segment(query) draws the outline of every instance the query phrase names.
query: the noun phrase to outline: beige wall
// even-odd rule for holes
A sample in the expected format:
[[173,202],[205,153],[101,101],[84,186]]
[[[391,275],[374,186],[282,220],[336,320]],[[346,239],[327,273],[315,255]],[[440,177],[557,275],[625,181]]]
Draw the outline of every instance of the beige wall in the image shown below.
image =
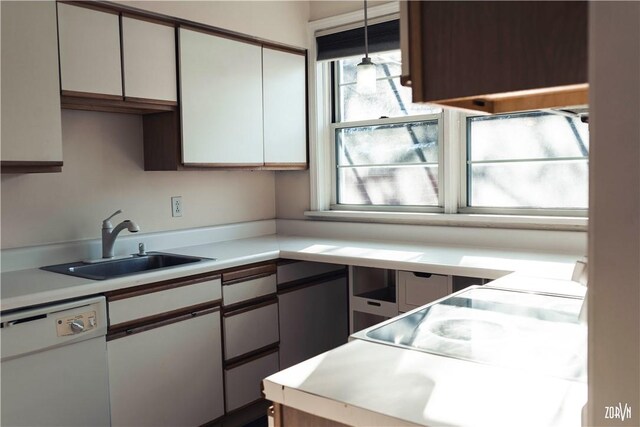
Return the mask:
[[309,15],[309,2],[305,1],[121,1],[122,4],[154,12],[190,20],[270,40],[301,47],[307,47],[307,30],[306,25]]
[[[2,248],[7,248],[99,237],[101,220],[117,209],[124,209],[126,217],[136,220],[145,232],[196,227],[276,217],[274,172],[223,171],[177,172],[144,172],[142,162],[142,129],[140,116],[68,111],[63,111],[63,172],[59,174],[3,175],[1,191],[2,205]],[[294,46],[306,47],[309,3],[304,1],[125,1],[125,5],[207,24]],[[170,196],[183,196],[184,214],[183,218],[172,218],[170,212]]]
[[[364,2],[362,1],[351,1],[331,0],[313,1],[310,1],[310,9],[309,20],[312,21],[332,16],[363,10]],[[371,0],[367,2],[368,8],[385,3],[391,3],[387,0]]]
[[[1,197],[2,201],[2,248],[17,247],[100,237],[101,220],[119,208],[125,212],[118,219],[134,219],[144,232],[178,229],[271,218],[275,217],[274,172],[217,171],[145,172],[143,168],[142,123],[141,116],[120,114],[63,110],[62,117],[64,166],[62,173],[50,174],[2,175]],[[183,196],[184,216],[176,219],[171,216],[170,197]]]
[[289,171],[287,172],[276,172],[276,217],[280,219],[305,219],[304,212],[310,210],[310,177],[308,171]]
[[[640,2],[590,2],[590,25],[589,73],[590,89],[590,188],[588,321],[589,329],[589,398],[588,425],[603,426],[640,426],[640,170],[638,166],[640,159]],[[624,420],[607,418],[606,406],[631,406],[631,417]]]

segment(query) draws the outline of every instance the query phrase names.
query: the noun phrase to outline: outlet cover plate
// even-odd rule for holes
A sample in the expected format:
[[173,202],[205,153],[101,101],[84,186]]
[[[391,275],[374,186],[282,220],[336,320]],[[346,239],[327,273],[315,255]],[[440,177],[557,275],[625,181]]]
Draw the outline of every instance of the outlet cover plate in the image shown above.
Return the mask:
[[173,196],[175,197],[171,197],[172,215],[172,217],[182,217],[183,207],[182,200],[181,196]]

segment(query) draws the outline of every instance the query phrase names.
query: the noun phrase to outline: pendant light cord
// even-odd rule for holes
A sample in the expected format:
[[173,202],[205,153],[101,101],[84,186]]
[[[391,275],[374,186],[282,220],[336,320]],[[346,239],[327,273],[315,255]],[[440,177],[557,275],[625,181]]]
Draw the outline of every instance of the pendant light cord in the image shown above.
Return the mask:
[[368,23],[367,4],[367,0],[364,0],[364,20],[365,46],[365,58],[368,58]]

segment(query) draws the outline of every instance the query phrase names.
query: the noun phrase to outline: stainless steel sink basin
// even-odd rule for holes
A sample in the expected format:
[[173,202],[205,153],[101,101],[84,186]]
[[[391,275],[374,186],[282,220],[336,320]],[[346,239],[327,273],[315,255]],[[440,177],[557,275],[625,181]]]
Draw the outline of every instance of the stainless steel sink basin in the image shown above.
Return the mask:
[[518,369],[582,382],[586,382],[587,328],[578,320],[583,300],[572,296],[552,295],[493,288],[489,286],[472,286],[466,290],[412,312],[356,333],[351,337],[388,345],[454,358],[513,369]]
[[166,269],[187,264],[200,262],[206,260],[213,260],[210,258],[205,258],[155,252],[150,252],[145,255],[134,255],[130,258],[100,261],[95,263],[81,262],[77,262],[41,267],[41,269],[53,272],[96,280],[103,280],[111,278],[131,275],[155,270]]

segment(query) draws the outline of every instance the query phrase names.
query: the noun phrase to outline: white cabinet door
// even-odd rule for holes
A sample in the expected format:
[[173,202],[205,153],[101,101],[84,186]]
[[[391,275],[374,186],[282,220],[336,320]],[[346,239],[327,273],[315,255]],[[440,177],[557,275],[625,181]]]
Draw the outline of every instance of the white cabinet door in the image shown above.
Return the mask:
[[112,426],[198,426],[224,415],[220,313],[216,311],[138,333],[134,329],[132,335],[107,341],[111,411]]
[[108,13],[62,3],[58,3],[58,22],[61,77],[61,87],[63,91],[67,91],[118,96],[122,96],[122,81],[119,16],[114,13]]
[[348,315],[347,278],[343,277],[309,286],[302,285],[299,289],[284,291],[278,296],[279,302],[280,340],[280,369],[284,369],[307,359],[334,348],[347,342],[348,334]]
[[181,28],[179,32],[181,109],[182,117],[182,155],[184,165],[202,165],[259,166],[263,164],[262,78],[262,52],[259,46]]
[[173,26],[159,24],[132,18],[124,16],[122,20],[122,32],[124,79],[124,88],[126,97],[177,102],[176,50],[175,45],[175,30]]
[[2,145],[1,156],[3,161],[62,161],[61,116],[56,27],[56,4],[52,2],[10,2],[2,1],[1,6],[1,112],[2,119],[1,134]]
[[264,161],[266,166],[287,164],[306,165],[307,159],[306,92],[306,56],[265,48],[263,52],[264,106]]

